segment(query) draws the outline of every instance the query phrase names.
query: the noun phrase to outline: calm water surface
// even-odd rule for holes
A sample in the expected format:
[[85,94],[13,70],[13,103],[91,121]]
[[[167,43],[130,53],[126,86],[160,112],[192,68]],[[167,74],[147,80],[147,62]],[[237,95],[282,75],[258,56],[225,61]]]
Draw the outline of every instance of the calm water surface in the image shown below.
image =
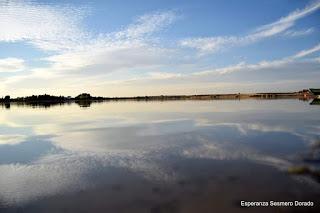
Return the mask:
[[53,106],[48,108],[12,106],[0,106],[0,212],[149,212],[153,213],[164,212],[270,212],[269,208],[240,208],[240,200],[261,201],[275,200],[279,201],[310,200],[315,202],[316,208],[275,208],[271,210],[284,212],[299,211],[317,211],[320,192],[319,179],[313,175],[296,175],[288,174],[287,169],[302,164],[315,171],[319,171],[320,123],[320,106],[297,100],[228,100],[222,101],[115,102],[97,103],[85,108],[76,104]]

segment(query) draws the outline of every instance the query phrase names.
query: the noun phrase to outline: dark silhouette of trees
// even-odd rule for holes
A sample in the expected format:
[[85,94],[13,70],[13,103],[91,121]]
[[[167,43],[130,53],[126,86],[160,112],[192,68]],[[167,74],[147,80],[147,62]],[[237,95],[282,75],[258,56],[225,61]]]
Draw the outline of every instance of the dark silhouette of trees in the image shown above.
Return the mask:
[[81,107],[90,107],[91,103],[94,102],[100,102],[106,99],[102,97],[94,97],[87,93],[83,93],[81,94],[80,94],[74,98],[75,102],[76,103]]
[[4,98],[0,98],[0,102],[4,103],[7,102],[26,103],[63,103],[73,101],[101,101],[105,99],[106,98],[100,97],[94,97],[87,93],[83,93],[73,98],[70,96],[67,97],[63,96],[54,96],[46,94],[42,95],[35,95],[23,97],[19,97],[17,98],[11,99],[9,95],[5,96]]
[[68,99],[66,97],[62,96],[53,96],[45,94],[43,95],[35,95],[24,97],[19,97],[15,99],[15,101],[20,102],[64,102]]
[[76,100],[81,100],[90,99],[93,97],[89,94],[87,93],[83,93],[75,97]]
[[9,102],[10,100],[10,96],[8,95],[6,95],[4,99],[5,102]]
[[7,103],[11,101],[9,100],[11,100],[9,95],[7,95],[3,98],[0,98],[0,102],[4,102]]
[[81,100],[89,100],[94,101],[103,100],[106,98],[100,97],[94,97],[87,93],[84,93],[80,94],[73,99],[78,100],[80,101]]

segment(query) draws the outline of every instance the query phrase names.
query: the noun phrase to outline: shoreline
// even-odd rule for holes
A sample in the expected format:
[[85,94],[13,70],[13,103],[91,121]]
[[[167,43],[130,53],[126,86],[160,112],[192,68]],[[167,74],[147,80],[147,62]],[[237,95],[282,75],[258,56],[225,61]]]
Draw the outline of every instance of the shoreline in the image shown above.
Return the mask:
[[89,96],[77,98],[80,96],[73,98],[69,96],[68,97],[62,96],[53,96],[45,94],[46,95],[36,95],[24,97],[11,98],[7,99],[0,99],[0,103],[7,102],[55,102],[60,103],[72,101],[89,101],[122,100],[203,100],[236,99],[245,99],[252,98],[265,99],[288,98],[309,99],[313,99],[318,97],[309,92],[303,91],[297,92],[273,92],[251,93],[236,93],[214,94],[209,94],[187,95],[172,95],[140,96],[116,97],[94,97],[87,94]]
[[[36,106],[49,107],[54,105],[58,105],[69,104],[75,103],[82,107],[87,107],[94,103],[98,103],[112,101],[163,101],[196,100],[238,100],[255,99],[259,100],[282,99],[297,99],[305,101],[308,101],[313,99],[317,99],[317,96],[305,90],[298,92],[290,92],[268,93],[241,93],[219,94],[212,94],[190,95],[171,95],[149,96],[122,97],[93,97],[88,94],[84,93],[74,98],[61,96],[39,95],[41,96],[30,96],[22,98],[0,99],[0,105],[5,106],[9,108],[11,104],[22,106]],[[86,94],[85,98],[80,96]]]

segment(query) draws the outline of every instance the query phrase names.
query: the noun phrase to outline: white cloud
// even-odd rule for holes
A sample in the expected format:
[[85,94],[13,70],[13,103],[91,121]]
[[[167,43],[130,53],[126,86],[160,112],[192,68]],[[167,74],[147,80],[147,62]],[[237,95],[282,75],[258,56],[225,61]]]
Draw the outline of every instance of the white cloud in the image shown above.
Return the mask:
[[199,50],[201,55],[204,54],[208,53],[215,52],[223,48],[227,45],[233,45],[237,43],[238,43],[240,38],[233,36],[228,36],[230,37],[224,36],[221,36],[217,37],[207,37],[191,38],[185,39],[181,41],[180,40],[180,45],[186,47],[193,48]]
[[[268,61],[262,61],[253,64],[249,64],[245,62],[241,62],[237,64],[215,69],[200,71],[189,74],[176,73],[160,72],[150,72],[147,77],[143,77],[133,78],[132,79],[113,82],[111,83],[121,84],[121,83],[138,81],[151,80],[174,79],[182,79],[184,80],[196,77],[200,77],[210,76],[214,75],[215,76],[231,74],[231,73],[245,71],[256,71],[270,69],[281,68],[295,64],[297,59],[303,58],[307,56],[316,52],[320,51],[320,44],[319,44],[309,49],[303,50],[291,56],[276,60]],[[319,63],[319,58],[313,58],[305,61],[306,63],[310,62],[311,63]]]
[[2,58],[4,59],[0,59],[0,73],[3,72],[15,72],[20,71],[24,69],[25,69],[25,63],[23,59],[17,58]]
[[175,73],[161,72],[151,72],[149,73],[148,73],[151,79],[164,79],[173,78],[180,77],[183,75],[179,73]]
[[59,53],[42,59],[50,63],[50,67],[47,67],[48,71],[53,72],[62,72],[70,70],[83,70],[90,66],[95,66],[99,67],[100,72],[106,73],[125,68],[129,68],[156,65],[165,56],[168,50],[157,46],[148,36],[162,29],[171,23],[172,23],[175,18],[175,14],[170,11],[158,12],[147,14],[137,18],[134,23],[123,29],[121,31],[104,34],[100,34],[96,36],[92,36],[88,39],[83,39],[78,41],[79,43],[64,51],[60,51]]
[[87,71],[95,68],[89,66],[97,66],[96,72],[108,73],[120,70],[126,68],[131,68],[147,66],[154,66],[160,63],[164,58],[168,58],[166,54],[170,51],[166,49],[154,46],[146,41],[140,40],[120,40],[116,41],[100,40],[96,40],[93,44],[81,46],[82,50],[76,50],[65,52],[45,58],[45,60],[51,63],[51,68],[60,72],[63,72],[67,70]]
[[[320,1],[315,1],[314,3],[307,5],[304,9],[299,9],[280,19],[272,23],[261,26],[256,29],[250,33],[244,36],[228,36],[208,37],[188,38],[180,41],[180,45],[184,47],[194,48],[200,51],[200,55],[211,53],[218,51],[227,47],[242,45],[250,44],[266,38],[271,37],[284,32],[293,26],[294,26],[296,21],[314,12],[320,8]],[[312,30],[305,32],[295,33],[296,35],[300,34],[308,34]]]
[[[57,50],[54,54],[42,59],[50,64],[43,67],[31,68],[29,73],[25,75],[12,76],[3,81],[3,85],[14,84],[20,82],[33,81],[41,79],[56,79],[63,78],[64,83],[68,82],[68,75],[72,75],[70,82],[88,82],[90,78],[99,78],[99,74],[103,75],[113,72],[122,70],[139,68],[141,71],[145,68],[155,67],[164,63],[168,63],[172,50],[160,47],[155,39],[151,37],[154,33],[163,29],[173,22],[177,15],[172,11],[168,11],[149,13],[137,18],[133,23],[124,28],[119,31],[109,33],[94,35],[90,35],[81,28],[80,20],[85,12],[77,8],[42,5],[35,5],[29,2],[22,4],[22,1],[14,1],[13,3],[0,5],[0,10],[4,11],[9,10],[7,19],[0,22],[0,26],[6,24],[12,19],[18,22],[6,33],[0,34],[0,41],[13,42],[21,40],[29,42],[45,51],[50,50]],[[42,19],[37,16],[43,16],[48,12],[51,18],[44,19],[45,24],[43,29],[41,24]],[[61,32],[67,29],[63,28],[69,28],[67,35]],[[51,25],[50,29],[46,29],[47,25]],[[28,13],[28,18],[22,15]],[[92,74],[91,77],[83,73]],[[15,29],[21,30],[17,33]],[[62,22],[55,22],[56,19]],[[15,12],[14,8],[19,8]],[[38,26],[36,30],[33,26]],[[24,23],[25,18],[28,22]],[[71,23],[67,22],[70,18]]]
[[313,28],[307,28],[309,29],[297,30],[287,30],[284,34],[284,36],[291,37],[296,37],[309,35],[313,33],[314,31],[315,33],[315,29]]
[[[212,70],[208,70],[194,73],[194,75],[200,75],[217,74],[221,75],[239,71],[244,70],[258,70],[262,69],[279,67],[284,66],[290,63],[292,63],[297,59],[302,58],[309,55],[314,53],[320,51],[320,44],[317,44],[317,45],[309,49],[303,50],[291,56],[276,60],[268,61],[262,61],[258,63],[254,64],[247,64],[244,62],[238,63],[238,64],[225,67]],[[312,60],[317,62],[317,59]]]
[[168,11],[164,12],[157,12],[143,15],[143,16],[138,17],[136,21],[132,24],[122,31],[121,31],[115,34],[119,38],[124,38],[133,39],[153,33],[160,30],[165,27],[171,24],[176,18],[176,14],[172,11]]
[[301,58],[314,53],[320,51],[320,44],[319,44],[315,46],[314,47],[309,49],[303,50],[294,55],[293,58]]
[[86,12],[85,8],[78,8],[67,6],[58,6],[36,3],[32,1],[12,0],[13,1],[0,0],[0,29],[6,29],[0,31],[0,41],[11,42],[23,41],[28,42],[43,50],[58,50],[70,48],[70,45],[74,45],[85,36],[85,32],[82,31],[80,23]]
[[27,138],[23,135],[0,135],[0,145],[13,145],[18,144],[24,141]]

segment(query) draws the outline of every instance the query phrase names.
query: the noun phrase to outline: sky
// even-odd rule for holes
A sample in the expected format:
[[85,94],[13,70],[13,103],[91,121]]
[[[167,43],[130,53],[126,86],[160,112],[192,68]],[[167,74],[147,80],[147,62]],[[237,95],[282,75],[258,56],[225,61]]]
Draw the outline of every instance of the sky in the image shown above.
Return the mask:
[[69,95],[74,96],[84,92],[97,96],[113,97],[120,96],[168,95],[191,94],[295,91],[312,87],[320,87],[320,0],[187,0],[71,0],[67,1],[59,0],[0,0],[0,96],[9,95],[16,97],[36,94]]

